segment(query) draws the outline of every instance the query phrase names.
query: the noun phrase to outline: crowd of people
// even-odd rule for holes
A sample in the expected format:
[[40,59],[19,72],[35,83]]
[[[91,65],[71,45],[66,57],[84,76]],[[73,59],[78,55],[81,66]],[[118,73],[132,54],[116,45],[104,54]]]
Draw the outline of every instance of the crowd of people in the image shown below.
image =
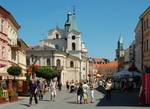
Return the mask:
[[90,98],[90,102],[93,103],[94,103],[94,93],[95,83],[84,81],[79,81],[81,82],[75,81],[75,83],[73,79],[72,81],[68,82],[70,81],[66,81],[66,89],[71,93],[76,93],[77,97],[77,103],[83,104],[81,103],[88,104],[89,102],[88,101]]
[[57,80],[54,79],[49,82],[45,81],[35,80],[30,81],[29,86],[29,92],[30,96],[29,101],[29,106],[33,105],[32,104],[32,100],[34,96],[35,104],[38,104],[38,97],[39,99],[39,100],[43,100],[43,97],[45,93],[49,93],[50,91],[50,100],[54,102],[55,101],[56,93],[56,89],[57,89],[61,90],[61,86],[60,84],[62,83],[58,83]]
[[[62,84],[57,81],[58,80],[53,79],[49,82],[45,81],[35,80],[30,81],[29,88],[30,95],[29,102],[29,106],[33,105],[32,104],[32,101],[34,97],[35,103],[36,104],[38,104],[38,100],[43,100],[43,97],[45,93],[50,93],[50,101],[53,101],[54,103],[57,94],[57,90],[60,90],[61,92],[61,86],[63,86],[59,84]],[[82,104],[94,103],[95,101],[94,91],[96,87],[96,82],[87,81],[83,81],[77,82],[79,81],[70,80],[72,81],[66,81],[66,89],[68,93],[72,93],[76,94],[76,99],[77,103]],[[106,99],[111,100],[111,94],[112,84],[111,79],[107,79],[106,83],[105,84],[106,95]]]

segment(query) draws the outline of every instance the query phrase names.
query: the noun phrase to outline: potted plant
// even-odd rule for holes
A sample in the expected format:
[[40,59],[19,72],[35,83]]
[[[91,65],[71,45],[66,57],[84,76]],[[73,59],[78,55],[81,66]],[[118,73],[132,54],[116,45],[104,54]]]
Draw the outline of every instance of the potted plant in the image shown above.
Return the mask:
[[9,102],[19,101],[18,100],[18,96],[16,92],[16,89],[14,88],[9,88],[8,90]]
[[6,102],[6,98],[4,97],[3,96],[3,89],[4,88],[0,87],[0,104]]
[[14,66],[10,66],[7,70],[8,74],[14,76],[14,84],[12,85],[16,86],[16,76],[19,76],[21,74],[22,70],[22,68],[18,65]]

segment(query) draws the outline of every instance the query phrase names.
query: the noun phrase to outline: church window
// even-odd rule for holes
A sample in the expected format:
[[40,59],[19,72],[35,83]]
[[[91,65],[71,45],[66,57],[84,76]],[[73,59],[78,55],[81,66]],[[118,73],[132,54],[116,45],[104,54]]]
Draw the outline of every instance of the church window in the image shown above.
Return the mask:
[[61,62],[60,59],[57,59],[56,64],[57,67],[60,67],[61,66]]
[[54,48],[59,49],[59,46],[57,45],[54,46],[56,47]]
[[70,67],[73,68],[74,66],[74,62],[72,61],[70,61]]
[[76,46],[75,43],[72,43],[72,50],[75,50]]
[[72,36],[72,40],[75,40],[76,37],[74,36]]
[[60,34],[56,33],[56,39],[59,39],[59,35]]
[[47,66],[51,65],[50,64],[50,59],[48,57],[47,62]]

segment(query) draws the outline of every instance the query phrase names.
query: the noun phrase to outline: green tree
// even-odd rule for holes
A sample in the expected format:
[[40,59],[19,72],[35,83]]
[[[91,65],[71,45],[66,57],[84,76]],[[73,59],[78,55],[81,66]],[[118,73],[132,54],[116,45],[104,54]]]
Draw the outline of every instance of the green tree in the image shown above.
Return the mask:
[[37,71],[37,76],[40,77],[44,78],[44,79],[48,80],[52,79],[54,71],[55,70],[51,68],[46,66],[42,66],[42,68],[41,66],[38,73]]
[[17,65],[18,66],[12,66],[7,69],[8,74],[14,76],[14,81],[15,79],[15,77],[20,75],[22,71],[22,68],[21,67]]

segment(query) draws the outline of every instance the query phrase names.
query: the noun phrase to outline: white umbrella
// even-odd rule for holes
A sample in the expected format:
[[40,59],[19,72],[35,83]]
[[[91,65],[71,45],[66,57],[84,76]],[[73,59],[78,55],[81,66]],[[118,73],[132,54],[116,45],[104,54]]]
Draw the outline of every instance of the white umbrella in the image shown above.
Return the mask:
[[137,72],[133,71],[135,72],[131,72],[126,69],[123,70],[116,73],[115,72],[113,76],[116,77],[122,77],[126,76],[131,77],[141,76],[141,74]]

